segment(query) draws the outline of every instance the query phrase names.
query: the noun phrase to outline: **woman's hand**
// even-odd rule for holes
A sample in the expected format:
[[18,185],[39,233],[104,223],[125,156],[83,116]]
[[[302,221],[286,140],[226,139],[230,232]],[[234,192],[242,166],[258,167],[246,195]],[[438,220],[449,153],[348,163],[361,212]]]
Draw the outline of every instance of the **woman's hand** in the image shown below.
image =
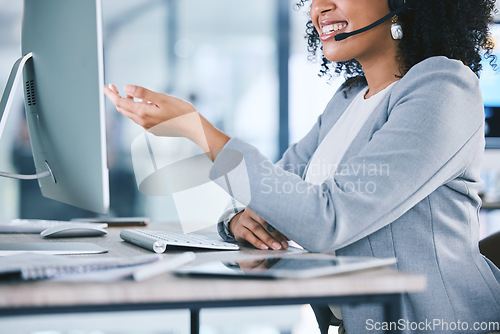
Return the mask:
[[[148,130],[162,123],[170,120],[197,111],[190,103],[174,97],[165,94],[154,92],[143,87],[129,85],[125,86],[126,98],[121,97],[116,86],[111,84],[109,87],[105,86],[104,91],[105,95],[114,103],[118,111],[145,129]],[[140,101],[134,101],[135,98],[142,100]]]
[[233,218],[229,224],[229,229],[235,237],[236,241],[240,242],[247,241],[255,247],[257,248],[266,250],[270,248],[275,250],[286,249],[288,248],[288,239],[270,225],[262,218],[247,207],[245,210],[233,217]]
[[201,148],[209,157],[213,161],[230,138],[215,127],[196,111],[196,110],[190,103],[169,95],[155,92],[139,86],[133,86],[129,85],[125,86],[126,97],[121,97],[116,86],[111,84],[109,87],[105,86],[104,91],[105,95],[114,103],[118,111],[148,131],[156,135],[167,136],[184,137],[191,140]]

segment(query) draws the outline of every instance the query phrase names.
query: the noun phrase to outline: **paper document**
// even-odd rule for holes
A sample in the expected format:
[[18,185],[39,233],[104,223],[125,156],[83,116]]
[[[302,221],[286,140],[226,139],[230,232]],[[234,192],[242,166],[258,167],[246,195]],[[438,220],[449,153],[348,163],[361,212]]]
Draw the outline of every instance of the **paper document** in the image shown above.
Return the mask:
[[194,253],[188,252],[177,255],[164,255],[152,254],[129,257],[77,257],[35,254],[23,254],[0,257],[0,279],[42,280],[41,279],[60,281],[97,282],[106,282],[126,279],[145,280],[166,272],[194,260]]

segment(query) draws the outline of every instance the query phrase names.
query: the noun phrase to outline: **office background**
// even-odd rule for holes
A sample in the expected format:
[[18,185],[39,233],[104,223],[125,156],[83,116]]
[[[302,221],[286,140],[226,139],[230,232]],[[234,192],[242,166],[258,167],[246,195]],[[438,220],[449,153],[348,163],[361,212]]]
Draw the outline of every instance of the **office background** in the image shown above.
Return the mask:
[[[343,79],[328,80],[319,76],[319,63],[309,61],[304,38],[307,9],[294,9],[295,0],[102,0],[106,83],[115,83],[121,90],[124,84],[139,84],[154,90],[169,93],[191,101],[203,115],[231,136],[235,136],[253,144],[273,160],[277,160],[286,147],[306,134]],[[147,216],[156,221],[168,221],[178,218],[170,197],[149,197],[138,193],[132,166],[130,148],[132,140],[143,130],[114,110],[107,102],[108,148],[111,188],[111,216]],[[4,221],[17,217],[55,219],[92,216],[93,214],[41,197],[36,181],[18,181],[0,178],[0,219]],[[14,107],[0,142],[0,170],[30,173],[33,169],[30,147],[24,122],[22,92],[19,87]],[[0,0],[0,87],[4,87],[12,65],[20,55],[20,37],[22,13],[22,1]],[[485,178],[489,187],[500,186],[500,154],[495,150],[489,150],[485,162]],[[298,314],[296,328],[310,321],[310,314],[297,306],[284,309],[274,308],[273,318],[293,318],[286,315]],[[491,211],[485,219],[483,233],[488,234],[500,229],[500,215]],[[259,333],[291,332],[289,328],[282,331],[274,320],[274,326],[258,328]],[[78,90],[78,82],[70,83]]]

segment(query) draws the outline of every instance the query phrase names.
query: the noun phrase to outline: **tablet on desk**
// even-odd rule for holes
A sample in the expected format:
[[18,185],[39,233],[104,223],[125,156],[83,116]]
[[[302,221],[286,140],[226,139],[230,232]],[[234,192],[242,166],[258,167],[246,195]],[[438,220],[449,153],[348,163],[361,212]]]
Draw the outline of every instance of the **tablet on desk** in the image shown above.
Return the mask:
[[235,262],[210,262],[203,264],[186,266],[176,269],[175,273],[179,274],[202,275],[234,276],[247,277],[280,278],[309,278],[343,273],[372,268],[392,265],[397,262],[395,258],[388,258],[384,259],[369,257],[348,257],[324,256],[320,257],[294,256],[275,256],[271,257],[248,259]]

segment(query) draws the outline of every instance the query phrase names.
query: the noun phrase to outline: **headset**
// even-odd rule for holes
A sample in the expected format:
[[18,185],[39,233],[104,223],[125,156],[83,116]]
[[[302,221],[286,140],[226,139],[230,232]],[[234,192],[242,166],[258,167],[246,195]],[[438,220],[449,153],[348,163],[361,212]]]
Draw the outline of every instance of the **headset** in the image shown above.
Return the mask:
[[340,41],[352,36],[365,32],[383,23],[391,18],[396,15],[408,12],[409,10],[407,4],[407,0],[388,0],[389,7],[391,12],[385,16],[371,24],[363,28],[350,32],[346,33],[342,33],[335,36],[335,41]]

